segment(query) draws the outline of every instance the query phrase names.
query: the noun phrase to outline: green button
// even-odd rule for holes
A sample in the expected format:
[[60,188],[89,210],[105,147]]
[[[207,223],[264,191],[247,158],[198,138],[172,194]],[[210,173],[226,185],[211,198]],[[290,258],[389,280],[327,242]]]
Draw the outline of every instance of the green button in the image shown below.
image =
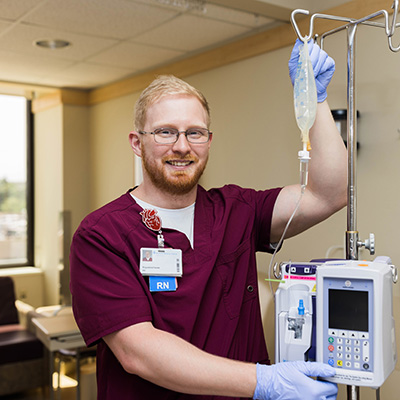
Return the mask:
[[329,343],[333,343],[334,342],[334,338],[333,337],[329,337],[329,340],[328,338]]

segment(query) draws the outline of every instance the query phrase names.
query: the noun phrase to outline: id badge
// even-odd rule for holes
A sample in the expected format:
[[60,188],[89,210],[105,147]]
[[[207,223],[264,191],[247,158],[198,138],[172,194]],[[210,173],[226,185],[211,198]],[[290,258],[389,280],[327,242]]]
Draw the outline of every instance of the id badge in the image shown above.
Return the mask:
[[178,277],[182,277],[182,251],[179,249],[157,248],[141,248],[140,271],[143,276],[155,276]]

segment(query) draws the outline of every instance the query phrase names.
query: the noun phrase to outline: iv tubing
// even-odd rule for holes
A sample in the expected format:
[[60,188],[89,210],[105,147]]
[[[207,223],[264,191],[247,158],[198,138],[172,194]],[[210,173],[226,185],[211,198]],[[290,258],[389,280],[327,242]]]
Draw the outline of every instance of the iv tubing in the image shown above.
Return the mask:
[[310,158],[306,143],[303,143],[303,150],[298,152],[298,157],[300,161],[300,179],[301,193],[294,210],[287,223],[279,241],[277,245],[271,258],[268,270],[268,278],[270,290],[272,295],[274,295],[274,291],[272,285],[271,273],[276,254],[279,249],[280,249],[288,228],[298,210],[308,182],[308,166]]
[[[286,225],[284,230],[278,243],[271,258],[269,266],[268,274],[269,279],[271,276],[271,274],[272,266],[274,262],[277,251],[279,250],[285,237],[287,230],[299,207],[301,202],[301,200],[304,194],[306,186],[301,185],[301,193],[294,210]],[[270,278],[269,280],[269,284],[272,295],[274,296],[274,291],[272,285],[271,279]]]

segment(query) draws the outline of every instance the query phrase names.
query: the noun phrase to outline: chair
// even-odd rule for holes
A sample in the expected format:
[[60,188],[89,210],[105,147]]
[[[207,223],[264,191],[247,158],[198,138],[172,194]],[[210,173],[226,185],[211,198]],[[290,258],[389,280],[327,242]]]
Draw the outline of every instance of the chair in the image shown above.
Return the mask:
[[86,359],[91,358],[95,358],[97,349],[96,346],[89,348],[85,347],[74,349],[61,349],[56,352],[56,359],[58,359],[57,367],[58,379],[57,388],[58,398],[60,398],[60,391],[61,363],[64,361],[75,360],[76,372],[76,379],[77,383],[76,392],[76,400],[81,400],[81,362]]
[[[81,400],[81,389],[84,394],[88,387],[87,385],[88,381],[84,379],[86,385],[81,385],[82,371],[84,367],[83,362],[96,357],[96,346],[88,348],[85,346],[73,347],[67,346],[68,342],[64,342],[66,348],[63,348],[61,339],[63,330],[67,329],[66,334],[75,332],[75,335],[80,331],[75,331],[70,321],[73,320],[72,308],[69,306],[54,305],[37,308],[31,316],[33,318],[32,323],[37,326],[42,324],[41,329],[47,332],[46,335],[52,336],[56,331],[57,345],[53,348],[51,343],[48,345],[54,349],[50,351],[50,362],[52,366],[48,372],[48,374],[53,376],[53,372],[57,372],[57,383],[51,376],[51,380],[53,387],[51,393],[52,400],[57,393],[57,399],[61,398],[61,379],[62,375],[61,367],[63,363],[75,362],[75,376],[77,384],[76,389],[76,400]],[[72,317],[67,319],[68,323],[66,323],[64,317]],[[85,377],[87,378],[87,368],[85,368]],[[70,374],[64,374],[67,376]]]
[[43,346],[36,336],[19,323],[18,311],[15,305],[15,296],[13,280],[9,277],[0,277],[0,396],[11,394],[39,387],[44,387],[46,381],[45,360]]

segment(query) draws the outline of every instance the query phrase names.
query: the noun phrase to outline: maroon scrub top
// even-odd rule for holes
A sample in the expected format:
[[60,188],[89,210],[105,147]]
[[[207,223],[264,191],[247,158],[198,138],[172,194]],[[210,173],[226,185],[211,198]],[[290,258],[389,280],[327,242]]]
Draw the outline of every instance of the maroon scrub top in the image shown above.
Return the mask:
[[183,233],[170,229],[163,229],[165,246],[182,250],[183,268],[183,277],[178,279],[178,289],[173,292],[149,292],[148,278],[142,276],[139,269],[141,247],[157,247],[157,233],[145,226],[139,213],[143,210],[134,200],[129,192],[87,216],[82,222],[74,236],[70,254],[71,282],[74,315],[87,345],[98,344],[97,367],[98,399],[118,400],[187,399],[223,399],[219,397],[186,395],[167,390],[126,372],[102,339],[106,335],[140,322],[151,321],[156,328],[173,333],[209,353],[242,361],[269,363],[263,331],[258,293],[256,262],[256,251],[272,252],[270,245],[270,231],[273,208],[280,189],[257,191],[229,185],[207,191],[199,186],[196,200],[194,222],[194,250],[190,245],[189,241]]

